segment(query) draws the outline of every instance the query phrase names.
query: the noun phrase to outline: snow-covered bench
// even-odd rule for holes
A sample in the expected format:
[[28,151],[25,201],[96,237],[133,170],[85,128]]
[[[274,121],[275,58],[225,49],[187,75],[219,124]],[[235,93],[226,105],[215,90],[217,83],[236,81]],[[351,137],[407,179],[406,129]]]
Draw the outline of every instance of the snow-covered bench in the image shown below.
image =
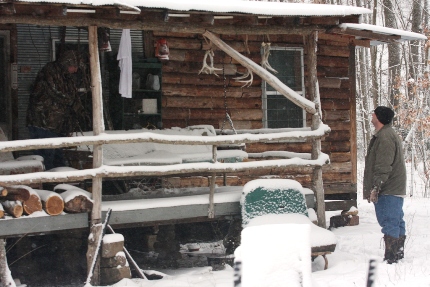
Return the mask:
[[[213,160],[212,145],[195,145],[173,144],[166,144],[150,142],[140,142],[138,143],[112,144],[107,144],[103,145],[103,164],[107,165],[120,166],[145,165],[164,165],[198,162],[209,162]],[[175,128],[159,130],[150,130],[144,129],[123,131],[125,130],[105,131],[106,134],[124,134],[148,132],[163,135],[174,136],[178,137],[185,136],[201,136],[206,137],[217,136],[213,126],[207,125],[201,125],[197,126],[192,126],[185,128]],[[238,162],[247,158],[247,153],[239,149],[233,150],[217,150],[217,160],[225,162]],[[82,151],[89,150],[91,151],[91,147],[81,146],[77,149]],[[91,136],[93,132],[86,132],[83,135]]]
[[288,179],[259,179],[248,182],[243,188],[241,200],[242,228],[270,224],[306,224],[310,226],[311,255],[314,257],[321,255],[325,261],[325,270],[328,265],[328,261],[326,255],[334,251],[337,243],[335,235],[330,231],[314,224],[309,217],[313,212],[313,209],[307,209],[304,189],[299,182]]
[[[8,175],[29,173],[38,172],[44,170],[43,157],[35,155],[23,156],[19,157],[15,159],[12,152],[0,152],[0,175]],[[0,126],[0,141],[8,141],[7,137],[3,131],[3,130]]]

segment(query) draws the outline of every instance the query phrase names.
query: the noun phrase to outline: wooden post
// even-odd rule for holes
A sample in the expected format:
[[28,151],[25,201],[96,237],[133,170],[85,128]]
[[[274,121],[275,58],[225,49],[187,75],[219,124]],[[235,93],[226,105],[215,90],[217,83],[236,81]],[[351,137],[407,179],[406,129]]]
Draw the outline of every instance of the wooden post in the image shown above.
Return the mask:
[[[307,59],[307,82],[309,97],[315,104],[317,113],[312,115],[312,120],[311,129],[314,130],[318,129],[321,123],[321,116],[322,118],[321,110],[317,72],[317,41],[318,33],[316,31],[304,36],[304,44],[306,52],[305,52]],[[325,206],[322,173],[322,167],[315,167],[313,171],[312,182],[313,190],[316,197],[316,201],[318,225],[326,229]],[[311,159],[317,159],[321,153],[321,138],[315,139],[312,140],[312,146]]]
[[[91,79],[92,97],[93,129],[94,135],[98,135],[105,131],[104,130],[101,78],[98,45],[97,30],[97,26],[88,26],[89,49],[90,61]],[[97,247],[97,243],[101,235],[102,229],[101,218],[102,176],[96,176],[93,180],[92,184],[93,202],[94,200],[93,207],[91,214],[91,225],[90,236],[88,241],[87,260],[88,272],[93,272],[92,277],[92,285],[99,285],[100,281],[100,263],[98,259],[93,271],[90,270],[91,265],[94,257],[96,257]],[[94,145],[93,150],[93,168],[99,168],[102,164],[102,158],[103,152],[102,145]]]
[[[209,203],[208,218],[213,218],[215,217],[214,202],[214,192],[216,180],[216,173],[212,173],[210,180],[210,184]],[[213,159],[213,163],[216,163],[217,161],[217,146],[215,145],[213,145],[212,150]]]

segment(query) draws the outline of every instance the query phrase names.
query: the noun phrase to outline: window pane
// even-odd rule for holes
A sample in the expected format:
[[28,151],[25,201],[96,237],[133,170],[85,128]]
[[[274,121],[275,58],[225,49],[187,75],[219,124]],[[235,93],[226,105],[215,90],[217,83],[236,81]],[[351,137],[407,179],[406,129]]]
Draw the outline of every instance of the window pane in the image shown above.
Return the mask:
[[[269,63],[278,73],[274,74],[286,85],[290,88],[296,91],[302,91],[301,70],[301,52],[296,50],[270,50]],[[267,88],[268,91],[275,91],[270,85]]]
[[292,102],[284,97],[283,95],[267,95],[267,110],[268,128],[283,128],[288,127],[292,128],[303,127],[303,110]]

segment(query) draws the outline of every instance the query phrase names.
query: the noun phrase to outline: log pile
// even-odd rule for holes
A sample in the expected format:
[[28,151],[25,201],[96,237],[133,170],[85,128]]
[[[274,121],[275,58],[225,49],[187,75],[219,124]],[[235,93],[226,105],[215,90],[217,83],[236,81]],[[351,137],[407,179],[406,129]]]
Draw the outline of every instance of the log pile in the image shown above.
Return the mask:
[[72,185],[64,184],[59,184],[54,189],[54,191],[39,189],[34,189],[31,187],[23,185],[8,186],[0,187],[0,218],[4,218],[9,215],[14,218],[18,218],[24,215],[30,215],[36,212],[44,211],[47,215],[54,216],[59,215],[65,212],[68,213],[77,213],[90,212],[93,206],[92,195],[88,192]]

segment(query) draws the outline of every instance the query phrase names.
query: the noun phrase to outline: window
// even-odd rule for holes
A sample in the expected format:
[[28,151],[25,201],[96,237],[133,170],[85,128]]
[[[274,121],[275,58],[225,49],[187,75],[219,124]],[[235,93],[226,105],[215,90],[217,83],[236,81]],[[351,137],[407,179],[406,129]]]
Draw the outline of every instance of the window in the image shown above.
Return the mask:
[[[304,127],[306,123],[306,114],[304,110],[289,100],[264,81],[263,82],[263,123],[264,128],[295,128]],[[269,59],[269,63],[278,73],[274,75],[287,86],[304,97],[304,79],[303,48],[271,47]]]

